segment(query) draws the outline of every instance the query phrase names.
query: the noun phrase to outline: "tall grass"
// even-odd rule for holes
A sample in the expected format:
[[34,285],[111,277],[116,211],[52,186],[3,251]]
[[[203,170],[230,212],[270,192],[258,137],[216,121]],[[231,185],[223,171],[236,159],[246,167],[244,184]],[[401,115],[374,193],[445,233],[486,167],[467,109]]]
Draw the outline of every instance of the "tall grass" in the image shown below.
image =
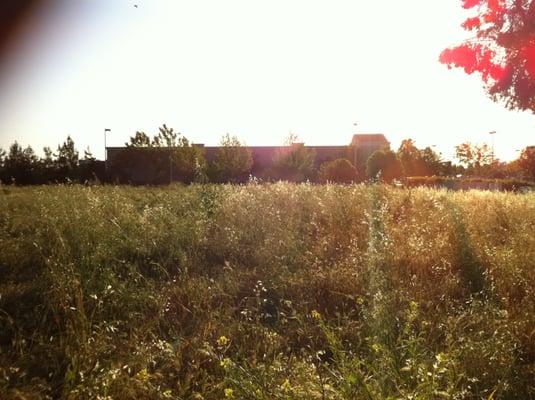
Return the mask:
[[222,399],[500,399],[535,399],[535,195],[473,191],[453,193],[434,189],[397,189],[381,186],[296,185],[280,183],[269,185],[226,186],[199,185],[156,188],[57,186],[29,188],[2,187],[0,195],[0,399]]

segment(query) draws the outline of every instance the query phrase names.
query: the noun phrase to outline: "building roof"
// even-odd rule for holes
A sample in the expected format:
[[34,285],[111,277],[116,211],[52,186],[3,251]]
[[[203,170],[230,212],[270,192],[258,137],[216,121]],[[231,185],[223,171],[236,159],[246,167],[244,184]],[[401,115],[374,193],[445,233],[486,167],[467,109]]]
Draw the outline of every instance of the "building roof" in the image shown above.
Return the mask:
[[351,143],[352,145],[368,143],[378,143],[389,144],[388,140],[386,138],[383,134],[354,134]]

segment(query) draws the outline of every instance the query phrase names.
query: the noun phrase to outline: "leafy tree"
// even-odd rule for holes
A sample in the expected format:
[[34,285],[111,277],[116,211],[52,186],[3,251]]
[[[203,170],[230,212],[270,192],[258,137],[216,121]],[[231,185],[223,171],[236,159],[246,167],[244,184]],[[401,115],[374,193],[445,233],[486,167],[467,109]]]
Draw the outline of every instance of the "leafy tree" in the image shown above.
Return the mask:
[[527,146],[522,152],[518,160],[518,165],[522,171],[527,177],[531,179],[535,179],[535,146]]
[[405,139],[402,142],[397,152],[397,156],[403,167],[404,176],[432,176],[444,173],[445,167],[439,155],[432,148],[428,147],[419,150],[412,139]]
[[15,141],[10,147],[9,152],[4,161],[3,181],[16,183],[19,184],[30,184],[35,183],[37,163],[38,163],[38,159],[30,145],[24,149]]
[[248,179],[253,163],[253,159],[251,150],[242,144],[236,136],[231,136],[227,133],[222,138],[213,163],[213,174],[216,181],[221,182],[244,182]]
[[3,168],[4,164],[4,162],[6,154],[5,149],[4,151],[1,147],[0,150],[0,168]]
[[171,181],[175,180],[187,183],[198,182],[203,182],[207,180],[206,175],[206,161],[204,157],[202,148],[197,146],[192,145],[186,137],[182,136],[177,138],[174,148],[172,146],[170,155],[171,159]]
[[340,158],[332,161],[323,163],[320,167],[319,174],[319,180],[322,182],[349,183],[358,182],[358,177],[357,170],[350,161],[344,158]]
[[377,179],[389,183],[396,179],[403,177],[403,168],[401,163],[393,151],[387,149],[375,151],[368,159],[366,165],[366,170],[367,176],[371,179]]
[[48,183],[53,181],[57,179],[56,172],[56,164],[54,159],[54,155],[50,147],[46,146],[43,149],[44,156],[40,159],[39,164],[39,175],[40,175],[39,179],[41,183]]
[[76,178],[76,174],[79,162],[79,154],[75,147],[74,142],[70,136],[68,136],[65,142],[60,146],[58,146],[56,162],[56,165],[60,179],[67,179],[72,180]]
[[464,29],[473,33],[473,37],[455,47],[444,50],[440,56],[440,61],[450,67],[462,67],[467,74],[479,73],[487,92],[495,100],[504,101],[506,106],[511,109],[528,110],[535,112],[535,23],[535,0],[463,0],[463,8],[472,10],[473,14],[461,25]]
[[403,168],[404,174],[407,176],[422,176],[421,168],[420,167],[421,161],[421,157],[420,150],[416,146],[412,139],[404,139],[401,143],[399,148],[397,152],[397,156],[401,163]]
[[443,163],[439,154],[434,151],[430,146],[420,150],[420,159],[422,164],[423,172],[423,176],[430,176],[439,175],[443,173],[444,167]]
[[133,137],[130,137],[130,141],[126,143],[125,144],[126,147],[148,147],[152,146],[150,137],[143,132],[139,131],[137,131]]
[[54,155],[50,147],[46,146],[43,149],[43,151],[44,157],[41,159],[42,163],[45,167],[49,167],[52,168],[54,163]]
[[189,140],[164,124],[151,141],[144,132],[136,132],[135,136],[130,138],[130,142],[124,150],[120,152],[112,162],[112,168],[111,175],[123,182],[163,184],[175,181],[179,181],[188,183],[206,180],[206,162],[201,148],[190,144]]
[[477,145],[471,144],[469,141],[456,146],[455,148],[456,152],[456,156],[462,164],[466,166],[469,172],[473,172],[477,174],[482,173],[484,167],[488,167],[491,165],[493,158],[492,149],[487,144]]
[[286,145],[276,152],[273,159],[273,165],[271,169],[268,173],[272,178],[297,182],[302,182],[313,178],[314,172],[315,152],[306,148],[303,143],[299,143],[296,135],[290,134],[286,140]]
[[202,181],[206,180],[206,162],[201,148],[197,146],[192,145],[186,137],[181,135],[164,124],[159,129],[158,134],[153,137],[152,144],[153,147],[165,147],[169,149],[169,181],[179,181],[187,183]]
[[179,140],[179,134],[175,132],[173,128],[169,128],[164,123],[163,126],[159,128],[159,133],[153,137],[152,146],[159,147],[172,147],[180,145],[178,142]]

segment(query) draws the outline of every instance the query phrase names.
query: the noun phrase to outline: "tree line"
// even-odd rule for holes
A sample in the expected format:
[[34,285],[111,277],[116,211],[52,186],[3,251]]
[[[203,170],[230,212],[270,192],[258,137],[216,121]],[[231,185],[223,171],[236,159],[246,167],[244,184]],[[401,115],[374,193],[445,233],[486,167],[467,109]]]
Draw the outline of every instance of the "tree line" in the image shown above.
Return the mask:
[[361,157],[351,158],[354,149],[348,146],[347,156],[317,165],[315,151],[298,142],[298,137],[290,135],[284,145],[274,155],[270,166],[253,177],[252,171],[254,162],[252,152],[238,137],[227,134],[222,137],[213,160],[206,161],[203,147],[193,144],[184,136],[164,124],[152,138],[144,132],[136,132],[117,155],[107,171],[104,162],[96,160],[87,148],[81,157],[76,149],[72,138],[68,137],[54,152],[48,147],[43,148],[43,157],[38,157],[30,146],[23,148],[15,141],[6,152],[0,149],[0,182],[22,185],[76,182],[82,183],[91,182],[135,183],[136,178],[147,184],[164,184],[172,182],[196,183],[244,183],[251,179],[266,181],[284,180],[294,182],[308,181],[322,183],[330,182],[343,183],[370,181],[390,182],[407,177],[429,177],[433,176],[450,177],[461,176],[535,180],[535,147],[531,146],[524,149],[517,160],[507,163],[497,160],[488,145],[465,143],[456,146],[456,155],[460,164],[442,160],[441,155],[430,147],[418,148],[412,139],[404,139],[396,152],[386,148],[376,151],[365,160]]
[[49,146],[43,148],[43,157],[38,157],[31,146],[23,147],[16,141],[10,146],[7,152],[0,148],[0,182],[8,184],[28,185],[35,184],[42,184],[76,182],[98,181],[104,179],[104,162],[96,160],[88,148],[84,152],[82,156],[77,151],[73,140],[69,135],[64,142],[58,146],[55,153]]

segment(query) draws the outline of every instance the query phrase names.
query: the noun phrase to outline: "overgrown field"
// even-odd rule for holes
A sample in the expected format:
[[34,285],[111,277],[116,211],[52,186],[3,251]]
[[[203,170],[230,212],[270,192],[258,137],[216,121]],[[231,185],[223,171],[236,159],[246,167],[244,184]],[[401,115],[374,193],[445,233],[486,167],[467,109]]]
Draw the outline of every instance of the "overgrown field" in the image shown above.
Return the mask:
[[472,191],[454,193],[429,189],[404,190],[380,186],[355,186],[274,184],[239,186],[196,185],[155,188],[58,186],[27,188],[0,187],[0,399],[422,399],[535,399],[535,194],[522,195]]

